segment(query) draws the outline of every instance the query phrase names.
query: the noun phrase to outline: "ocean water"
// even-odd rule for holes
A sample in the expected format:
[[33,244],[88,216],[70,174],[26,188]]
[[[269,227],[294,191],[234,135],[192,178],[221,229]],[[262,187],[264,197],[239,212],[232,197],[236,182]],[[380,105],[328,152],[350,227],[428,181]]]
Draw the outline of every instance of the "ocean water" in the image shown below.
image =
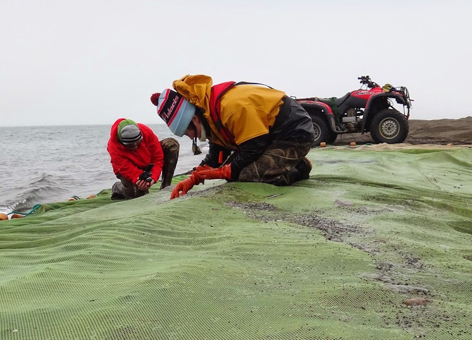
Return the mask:
[[[111,125],[95,125],[91,126],[66,126],[0,127],[0,142],[1,150],[0,173],[0,212],[9,213],[13,211],[27,212],[37,204],[66,201],[73,196],[84,198],[97,193],[104,189],[110,189],[113,183],[117,180],[112,169],[109,155],[106,148],[110,133]],[[160,140],[171,136],[180,142],[180,155],[175,174],[185,173],[200,163],[206,152],[207,144],[200,145],[204,153],[194,156],[191,150],[191,140],[187,137],[176,137],[169,130],[166,125],[160,124],[149,125],[156,134]]]

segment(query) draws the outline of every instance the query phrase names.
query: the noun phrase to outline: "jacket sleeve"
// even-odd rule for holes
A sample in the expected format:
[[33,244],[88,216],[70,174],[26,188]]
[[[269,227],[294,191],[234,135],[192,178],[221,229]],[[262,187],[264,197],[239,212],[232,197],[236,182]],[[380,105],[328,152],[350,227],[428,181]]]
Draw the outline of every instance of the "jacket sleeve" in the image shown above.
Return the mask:
[[214,168],[217,168],[221,166],[221,163],[219,162],[220,158],[220,153],[222,153],[222,157],[221,158],[223,163],[230,155],[231,154],[231,150],[217,144],[209,142],[209,150],[207,154],[200,164],[200,166],[207,165],[208,165]]
[[154,164],[152,171],[152,179],[156,182],[159,180],[162,170],[164,163],[164,155],[162,147],[158,138],[151,129],[146,126],[140,126],[141,130],[144,130],[145,138],[146,145],[151,155],[151,159],[150,163]]
[[110,156],[113,169],[115,174],[119,174],[129,181],[133,183],[137,181],[139,177],[142,172],[133,162],[118,150],[109,150]]
[[231,178],[233,181],[237,180],[242,169],[250,164],[255,161],[263,154],[267,147],[271,142],[268,134],[267,134],[249,140],[239,145],[239,150],[234,158],[231,162]]

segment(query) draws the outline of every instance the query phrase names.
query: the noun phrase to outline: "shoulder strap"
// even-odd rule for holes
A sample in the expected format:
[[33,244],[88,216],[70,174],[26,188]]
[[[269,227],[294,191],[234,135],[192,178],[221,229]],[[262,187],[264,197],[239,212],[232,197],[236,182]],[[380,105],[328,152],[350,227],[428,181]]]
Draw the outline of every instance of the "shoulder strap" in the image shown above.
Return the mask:
[[233,88],[237,83],[233,81],[231,81],[212,86],[210,100],[210,115],[216,127],[219,131],[226,141],[234,145],[235,143],[235,137],[231,134],[229,130],[224,127],[221,121],[220,110],[220,105],[221,97],[229,90]]
[[248,82],[243,81],[239,82],[230,81],[212,86],[211,92],[210,103],[210,115],[216,127],[227,142],[235,145],[235,139],[229,130],[224,127],[221,121],[220,108],[221,97],[228,91],[234,87],[240,85],[258,85],[265,86],[271,89],[273,88],[262,83]]
[[254,82],[250,82],[243,81],[235,83],[235,85],[259,85],[267,87],[271,89],[274,89],[270,86],[265,84]]

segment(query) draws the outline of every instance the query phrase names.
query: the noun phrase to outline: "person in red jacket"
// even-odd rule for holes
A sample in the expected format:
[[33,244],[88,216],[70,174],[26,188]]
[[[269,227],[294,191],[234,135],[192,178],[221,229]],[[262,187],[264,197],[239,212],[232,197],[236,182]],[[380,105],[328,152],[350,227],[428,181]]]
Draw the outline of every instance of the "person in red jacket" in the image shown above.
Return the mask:
[[130,199],[142,196],[148,193],[150,187],[157,183],[162,173],[162,180],[161,189],[170,185],[176,166],[179,154],[180,145],[174,138],[167,138],[160,141],[151,129],[147,126],[141,123],[137,123],[130,119],[120,118],[113,124],[107,147],[107,150],[110,154],[112,167],[116,177],[121,180],[112,186],[112,199]]

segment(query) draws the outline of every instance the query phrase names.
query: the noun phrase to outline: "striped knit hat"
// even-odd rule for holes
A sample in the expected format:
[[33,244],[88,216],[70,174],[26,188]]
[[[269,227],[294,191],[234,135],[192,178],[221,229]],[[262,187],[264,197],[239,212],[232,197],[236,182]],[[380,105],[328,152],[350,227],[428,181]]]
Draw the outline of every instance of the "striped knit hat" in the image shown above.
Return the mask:
[[129,119],[124,119],[126,120],[121,121],[118,126],[117,135],[118,139],[123,145],[127,145],[136,143],[141,141],[143,137],[139,128],[133,120]]
[[151,96],[151,102],[157,106],[157,113],[164,121],[175,135],[182,137],[189,126],[196,111],[196,107],[185,99],[182,95],[170,89],[166,89],[161,93],[156,93]]

